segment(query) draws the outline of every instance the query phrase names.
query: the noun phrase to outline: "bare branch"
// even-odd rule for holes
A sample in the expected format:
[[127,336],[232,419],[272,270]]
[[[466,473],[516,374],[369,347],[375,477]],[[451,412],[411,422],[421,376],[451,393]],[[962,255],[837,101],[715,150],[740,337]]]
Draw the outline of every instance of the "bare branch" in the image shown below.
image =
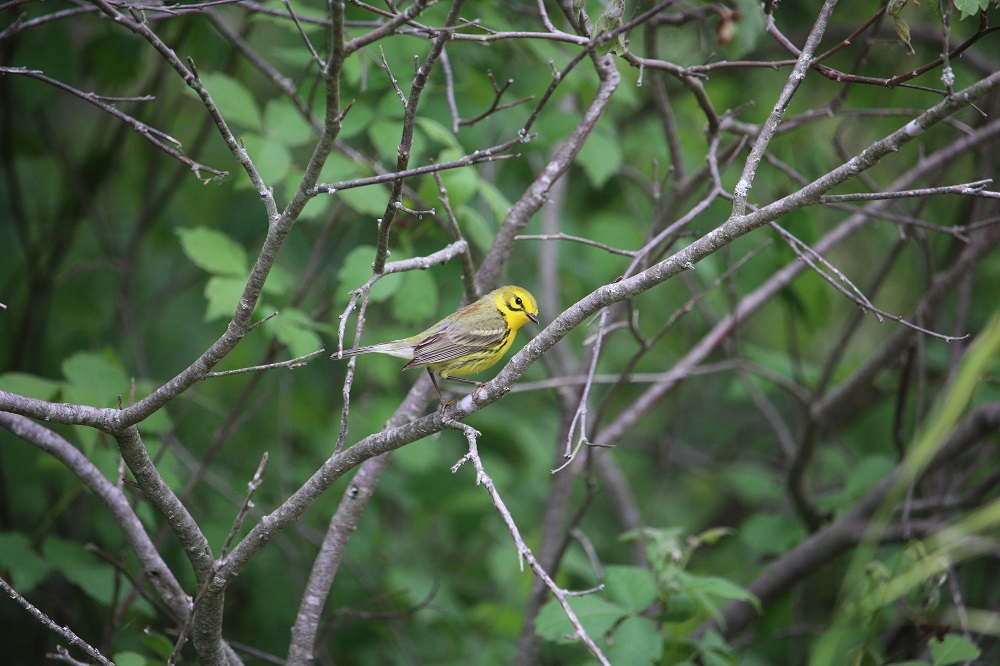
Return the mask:
[[112,106],[109,102],[122,101],[151,101],[156,99],[148,96],[133,98],[115,98],[98,95],[94,93],[86,93],[45,75],[40,71],[14,67],[0,67],[0,75],[7,74],[18,75],[38,80],[78,97],[131,126],[139,134],[155,147],[171,157],[187,165],[197,178],[201,178],[202,171],[220,177],[227,177],[230,173],[212,168],[194,161],[167,143],[180,147],[181,143],[172,137],[153,128]]
[[[113,662],[106,658],[95,648],[75,634],[69,627],[59,625],[51,619],[44,613],[19,594],[2,578],[0,578],[0,588],[13,600],[24,608],[39,622],[44,626],[58,635],[69,644],[82,650],[92,659],[104,666],[114,666]],[[60,647],[60,658],[67,661],[71,661],[68,654]]]
[[527,561],[529,566],[538,578],[542,580],[562,607],[575,631],[573,638],[581,640],[593,656],[604,666],[610,666],[610,663],[588,633],[567,600],[572,595],[558,586],[541,566],[521,537],[518,528],[495,486],[492,480],[486,472],[478,453],[477,440],[480,433],[468,425],[447,418],[442,422],[445,427],[460,431],[465,435],[470,451],[451,468],[454,474],[464,463],[472,461],[476,474],[476,484],[484,487],[489,495],[508,528],[517,548],[519,562],[523,571],[523,563]]

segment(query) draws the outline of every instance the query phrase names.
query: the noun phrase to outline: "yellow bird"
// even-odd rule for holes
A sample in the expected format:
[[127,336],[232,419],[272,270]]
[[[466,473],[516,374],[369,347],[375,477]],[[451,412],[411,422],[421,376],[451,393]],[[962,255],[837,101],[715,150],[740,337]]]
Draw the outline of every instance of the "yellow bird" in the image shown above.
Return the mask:
[[402,369],[426,367],[443,406],[444,402],[434,373],[442,378],[482,386],[482,383],[456,376],[481,372],[499,361],[511,345],[518,329],[528,322],[538,323],[538,307],[535,298],[525,289],[515,286],[503,286],[462,308],[417,335],[393,341],[350,349],[330,357],[335,359],[370,353],[382,353],[410,360]]

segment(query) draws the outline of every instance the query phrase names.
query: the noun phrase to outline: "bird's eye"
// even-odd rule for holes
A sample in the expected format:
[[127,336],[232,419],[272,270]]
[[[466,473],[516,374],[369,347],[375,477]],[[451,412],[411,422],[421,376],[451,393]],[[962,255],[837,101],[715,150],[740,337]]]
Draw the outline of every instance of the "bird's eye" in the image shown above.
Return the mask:
[[523,302],[521,297],[516,297],[515,302],[518,306],[523,305]]

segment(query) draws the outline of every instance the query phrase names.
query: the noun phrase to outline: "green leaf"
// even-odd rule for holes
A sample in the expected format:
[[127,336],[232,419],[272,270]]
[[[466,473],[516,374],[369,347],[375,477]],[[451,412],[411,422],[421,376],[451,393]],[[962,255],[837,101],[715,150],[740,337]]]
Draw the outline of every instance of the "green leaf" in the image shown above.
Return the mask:
[[[283,181],[289,172],[292,162],[291,156],[282,138],[271,135],[260,135],[249,132],[243,139],[246,150],[262,178],[267,183],[277,183]],[[242,179],[238,183],[251,185],[248,180]]]
[[721,635],[716,630],[709,630],[699,639],[694,643],[701,654],[703,664],[714,666],[731,666],[736,663],[732,650]]
[[478,192],[492,212],[495,221],[501,222],[506,218],[512,207],[511,201],[493,184],[485,180],[480,180],[478,188]]
[[289,146],[296,146],[307,143],[314,139],[315,133],[312,127],[295,106],[285,96],[266,103],[264,114],[264,130],[267,136],[271,136]]
[[315,329],[315,323],[302,311],[292,308],[287,308],[280,311],[278,316],[269,320],[268,324],[275,337],[287,348],[293,358],[313,352],[323,347],[322,341]]
[[805,531],[801,524],[786,515],[779,513],[758,513],[749,517],[744,523],[739,531],[740,539],[758,554],[765,555],[778,554],[783,552],[802,540],[806,536]]
[[759,613],[763,610],[758,598],[741,586],[727,579],[713,576],[688,576],[686,578],[686,585],[683,589],[691,595],[701,607],[705,609],[715,617],[719,617],[719,605],[716,600],[729,601],[734,600],[747,602],[753,605]]
[[145,666],[150,663],[143,655],[132,651],[123,651],[114,654],[113,659],[116,666]]
[[873,455],[863,459],[853,467],[851,473],[847,475],[843,493],[851,500],[859,499],[888,474],[895,466],[894,460],[888,456],[880,455]]
[[468,206],[463,206],[455,210],[460,229],[467,240],[476,248],[484,252],[488,250],[492,244],[495,234],[495,228],[476,210]]
[[208,73],[200,77],[203,84],[207,89],[213,100],[225,119],[227,123],[238,125],[246,129],[258,131],[262,129],[261,116],[259,109],[249,89],[236,79],[220,73]]
[[[373,246],[361,245],[355,248],[345,257],[337,277],[341,292],[338,296],[345,296],[344,301],[348,292],[359,288],[372,277],[372,265],[377,249]],[[381,302],[387,300],[399,286],[401,281],[392,277],[388,277],[377,281],[371,290],[369,299],[373,302]]]
[[577,157],[577,163],[582,166],[585,173],[594,188],[602,188],[611,177],[617,173],[621,166],[623,161],[620,138],[616,136],[614,132],[603,125],[598,125],[585,142]]
[[354,211],[380,220],[385,212],[389,195],[388,189],[382,185],[370,185],[339,191],[334,195],[343,199]]
[[605,568],[605,591],[607,596],[630,612],[638,614],[647,608],[656,598],[657,588],[654,576],[650,571],[637,567],[612,565]]
[[101,355],[88,352],[80,352],[66,359],[63,364],[62,371],[67,380],[66,401],[104,407],[117,407],[117,396],[128,396],[130,385],[129,380],[117,359],[110,351]]
[[280,266],[273,266],[263,287],[263,292],[272,296],[288,294],[295,285],[295,280],[287,270]]
[[167,661],[173,651],[174,643],[163,634],[156,631],[151,627],[146,628],[141,636],[140,641],[145,648],[159,657],[161,662]]
[[418,324],[428,323],[438,312],[438,292],[437,287],[430,273],[426,271],[410,271],[395,280],[401,283],[392,296],[392,310],[399,322],[408,322]]
[[951,664],[979,659],[981,653],[980,648],[970,641],[956,634],[949,634],[942,640],[933,639],[929,642],[929,646],[934,666],[947,666]]
[[[477,191],[481,180],[474,166],[466,166],[458,168],[444,170],[439,173],[442,184],[447,191],[449,202],[453,210],[464,205],[470,201]],[[433,178],[425,178],[419,189],[419,196],[425,201],[436,201],[440,195],[437,184]],[[444,150],[439,156],[439,162],[444,162],[460,158],[463,153],[455,150]]]
[[11,372],[0,375],[0,389],[13,393],[42,400],[51,400],[56,397],[61,387],[61,383],[30,374],[17,372]]
[[961,19],[976,15],[988,9],[990,0],[955,0],[954,5],[961,13]]
[[659,662],[663,649],[663,641],[654,622],[647,617],[628,617],[616,628],[605,652],[607,658],[613,664],[646,665]]
[[396,156],[401,138],[401,128],[399,120],[387,117],[377,116],[367,124],[367,136],[376,149],[376,154]]
[[911,40],[910,30],[906,21],[900,17],[896,16],[894,20],[897,35],[904,46],[908,55],[914,55],[915,53],[910,40]]
[[660,618],[663,622],[670,623],[679,623],[686,622],[695,616],[698,611],[698,607],[692,596],[686,592],[680,591],[670,591],[663,598],[663,608],[660,614]]
[[[623,16],[625,9],[623,0],[608,0],[603,11],[599,15],[594,25],[592,38],[612,33],[623,25]],[[625,51],[627,46],[625,33],[620,33],[613,39],[603,43],[598,51],[602,53],[612,52],[619,55]]]
[[89,597],[109,607],[113,594],[113,568],[99,563],[92,554],[86,551],[83,546],[50,536],[44,541],[42,549],[47,560],[69,581],[84,591]]
[[0,572],[9,577],[10,584],[23,595],[28,594],[40,583],[46,579],[52,570],[52,566],[32,548],[30,541],[25,535],[17,532],[0,533]]
[[457,138],[451,130],[437,121],[430,118],[421,116],[416,119],[416,124],[426,135],[429,140],[437,142],[447,148],[457,151],[461,151],[462,147]]
[[[594,595],[579,597],[570,597],[569,604],[590,636],[596,639],[604,635],[622,618],[627,614],[622,608]],[[556,599],[552,599],[543,606],[536,620],[536,633],[544,639],[561,644],[568,644],[576,642],[572,637],[575,632],[563,608]]]
[[194,227],[177,229],[185,255],[197,266],[214,275],[233,276],[246,276],[248,260],[245,250],[237,243],[220,231],[204,227]]
[[236,309],[245,288],[245,280],[236,278],[224,277],[212,277],[207,282],[204,291],[205,297],[208,301],[205,315],[205,322],[220,318],[231,318]]

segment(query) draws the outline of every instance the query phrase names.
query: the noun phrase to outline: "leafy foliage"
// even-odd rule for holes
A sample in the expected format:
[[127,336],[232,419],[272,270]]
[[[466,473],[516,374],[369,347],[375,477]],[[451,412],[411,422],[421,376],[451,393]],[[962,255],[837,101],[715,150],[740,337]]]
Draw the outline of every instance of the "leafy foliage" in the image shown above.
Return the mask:
[[[65,646],[73,658],[133,665],[166,663],[535,664],[990,664],[998,661],[995,555],[999,517],[996,433],[1000,430],[997,194],[1000,93],[996,2],[838,4],[831,14],[808,3],[464,2],[282,2],[174,5],[48,0],[0,7],[0,376],[0,577],[11,589],[0,605],[8,661],[34,664]],[[526,286],[543,306],[534,341],[476,391],[450,386],[455,402],[441,410],[423,373],[400,374],[401,358],[328,359],[333,350],[409,336],[501,282]]]

